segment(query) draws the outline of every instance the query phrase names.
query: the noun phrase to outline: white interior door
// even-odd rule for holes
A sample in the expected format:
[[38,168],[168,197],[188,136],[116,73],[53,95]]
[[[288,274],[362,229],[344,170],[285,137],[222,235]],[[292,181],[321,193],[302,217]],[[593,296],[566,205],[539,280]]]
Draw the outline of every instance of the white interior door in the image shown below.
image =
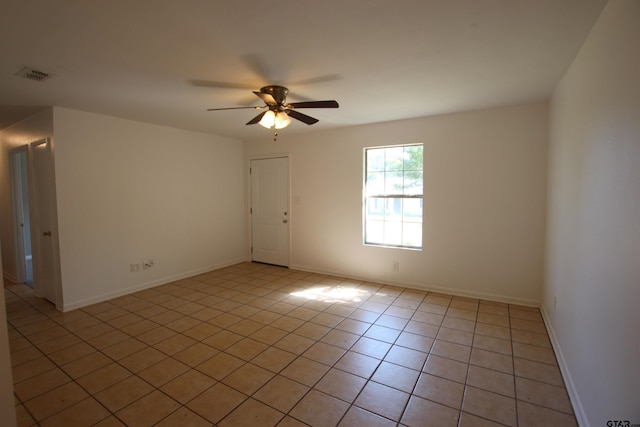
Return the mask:
[[289,202],[289,168],[288,157],[251,160],[251,214],[252,236],[252,257],[253,261],[289,267],[289,227],[290,223]]
[[33,164],[33,208],[32,215],[34,222],[32,237],[34,248],[33,264],[34,268],[34,289],[36,294],[58,305],[61,301],[59,299],[59,262],[55,189],[53,162],[53,155],[50,140],[47,139],[31,143]]

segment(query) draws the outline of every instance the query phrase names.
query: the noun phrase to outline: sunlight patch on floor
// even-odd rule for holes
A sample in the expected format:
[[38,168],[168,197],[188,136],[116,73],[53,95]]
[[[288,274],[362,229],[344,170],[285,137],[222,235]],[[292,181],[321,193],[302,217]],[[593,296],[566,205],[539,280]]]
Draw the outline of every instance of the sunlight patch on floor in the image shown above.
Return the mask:
[[336,302],[340,303],[355,302],[361,302],[369,298],[371,294],[369,291],[353,287],[329,286],[323,287],[314,287],[299,291],[290,293],[290,295],[318,301],[331,303]]

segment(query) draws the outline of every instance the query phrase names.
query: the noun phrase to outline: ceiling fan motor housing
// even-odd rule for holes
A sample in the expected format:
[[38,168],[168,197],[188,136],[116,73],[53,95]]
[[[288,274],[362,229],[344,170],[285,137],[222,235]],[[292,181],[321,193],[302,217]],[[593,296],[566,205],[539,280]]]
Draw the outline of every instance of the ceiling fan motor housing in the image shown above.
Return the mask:
[[260,92],[264,93],[269,94],[274,98],[277,103],[277,105],[281,107],[284,106],[289,91],[286,87],[275,85],[268,85],[270,86],[265,86],[260,89]]

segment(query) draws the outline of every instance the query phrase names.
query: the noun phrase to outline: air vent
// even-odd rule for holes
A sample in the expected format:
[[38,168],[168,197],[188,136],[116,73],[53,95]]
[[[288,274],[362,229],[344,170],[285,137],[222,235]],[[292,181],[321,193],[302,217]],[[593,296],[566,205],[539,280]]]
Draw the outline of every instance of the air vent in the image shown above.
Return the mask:
[[30,80],[38,81],[42,81],[47,79],[51,76],[48,73],[28,67],[24,67],[15,75],[23,77]]

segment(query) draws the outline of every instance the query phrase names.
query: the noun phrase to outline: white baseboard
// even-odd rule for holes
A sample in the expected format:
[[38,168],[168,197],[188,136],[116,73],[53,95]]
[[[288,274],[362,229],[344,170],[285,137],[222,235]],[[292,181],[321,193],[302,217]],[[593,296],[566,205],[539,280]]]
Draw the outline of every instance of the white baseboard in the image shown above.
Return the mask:
[[384,285],[399,286],[418,290],[442,293],[457,296],[487,300],[497,302],[521,305],[538,308],[540,305],[540,301],[531,299],[517,298],[487,293],[479,292],[474,292],[445,287],[434,286],[422,283],[403,281],[396,281],[392,282],[369,277],[358,277],[341,273],[329,271],[298,265],[290,265],[291,269],[320,274],[335,276],[353,280],[366,281],[374,283],[379,283]]
[[125,295],[162,285],[212,271],[222,268],[237,264],[244,261],[244,258],[238,259],[183,273],[139,284],[112,292],[107,293],[76,301],[68,302],[65,301],[61,310],[65,312],[105,301]]
[[[418,290],[435,292],[464,297],[482,299],[491,301],[535,307],[539,307],[539,301],[530,299],[518,298],[480,292],[473,292],[451,288],[435,286],[419,283],[404,281],[387,281],[369,277],[361,277],[299,265],[289,265],[290,269],[345,278],[353,280],[365,281],[393,286],[400,286]],[[80,300],[69,302],[64,302],[63,306],[57,308],[65,312],[101,302],[146,289],[158,286],[182,279],[194,276],[243,262],[252,262],[244,257],[234,260],[200,269],[187,272],[135,285],[130,287]]]
[[590,424],[588,420],[570,373],[559,342],[546,310],[545,306],[541,304],[540,309],[556,358],[569,396],[578,425],[582,427],[590,427]]

